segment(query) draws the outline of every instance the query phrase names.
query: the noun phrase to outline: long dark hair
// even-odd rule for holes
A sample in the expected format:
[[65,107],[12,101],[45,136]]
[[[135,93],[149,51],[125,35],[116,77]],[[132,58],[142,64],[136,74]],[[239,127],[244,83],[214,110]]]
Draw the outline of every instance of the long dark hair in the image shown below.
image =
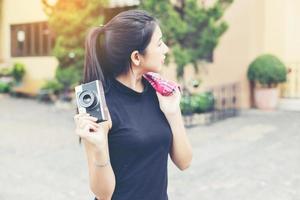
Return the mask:
[[158,21],[148,13],[142,10],[129,10],[120,13],[113,18],[105,25],[92,28],[89,32],[86,39],[85,52],[84,74],[83,81],[85,83],[96,80],[100,80],[105,87],[105,80],[109,77],[115,77],[121,74],[126,73],[130,70],[131,64],[131,53],[136,50],[141,54],[145,54],[145,50],[150,41]]

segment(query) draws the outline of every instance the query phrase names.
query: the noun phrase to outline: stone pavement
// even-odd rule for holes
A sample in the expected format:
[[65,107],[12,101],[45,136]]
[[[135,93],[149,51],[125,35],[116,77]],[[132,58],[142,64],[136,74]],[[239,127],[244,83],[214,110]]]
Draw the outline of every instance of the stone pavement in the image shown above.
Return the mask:
[[[209,126],[196,127],[186,130],[192,143],[194,155],[192,166],[187,171],[179,171],[169,159],[169,200],[300,200],[300,112],[286,112],[282,111],[270,112],[263,112],[255,110],[243,111],[239,117],[227,119]],[[87,166],[83,147],[79,145],[74,132],[73,116],[74,112],[69,109],[63,109],[56,106],[39,103],[33,100],[12,98],[0,95],[0,200],[15,200],[19,199],[30,200],[64,200],[68,199],[77,200],[92,200],[93,194],[89,191]]]

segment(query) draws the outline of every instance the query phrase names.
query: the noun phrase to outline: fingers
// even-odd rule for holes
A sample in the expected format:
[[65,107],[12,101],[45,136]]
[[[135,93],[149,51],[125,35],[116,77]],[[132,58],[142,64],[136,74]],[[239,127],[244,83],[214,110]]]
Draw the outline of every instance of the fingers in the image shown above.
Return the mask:
[[82,120],[88,120],[94,122],[96,122],[98,119],[96,117],[88,116],[82,116],[79,121]]
[[107,126],[100,123],[97,123],[97,118],[93,117],[88,114],[84,113],[85,114],[78,114],[74,116],[74,120],[76,124],[76,126],[75,133],[81,138],[93,145],[98,146],[96,147],[102,146],[107,143],[106,136],[105,132],[106,134],[105,127]]
[[85,119],[89,119],[93,121],[97,121],[97,118],[95,117],[90,116],[88,113],[83,113],[79,114],[76,114],[74,117],[74,121],[76,122],[83,118]]
[[177,96],[181,96],[181,92],[179,88],[180,87],[176,87],[176,89],[175,87],[170,96],[174,95]]
[[97,132],[99,128],[99,125],[95,123],[91,123],[90,121],[86,121],[86,123],[84,123],[82,127],[78,128],[77,127],[75,131],[76,133],[76,134],[83,138],[84,138],[88,137],[91,132]]
[[158,98],[161,98],[163,96],[158,92],[156,90],[156,94]]
[[97,131],[100,126],[97,122],[96,124],[97,118],[93,117],[86,113],[81,113],[83,114],[78,114],[74,116],[74,120],[76,125],[76,133],[79,135],[84,136],[83,133],[88,133],[92,131],[94,132]]
[[96,132],[98,130],[99,126],[98,124],[94,123],[90,123],[87,121],[84,125],[84,127],[82,128],[84,131],[84,132],[88,133],[92,131],[92,132]]
[[80,121],[79,128],[85,129],[86,126],[89,125],[94,129],[96,129],[100,127],[100,125],[99,124],[88,119],[83,119]]
[[88,114],[84,113],[85,114],[78,114],[74,116],[74,120],[77,126],[82,124],[83,119],[84,120],[88,120],[94,122],[98,121],[97,120],[97,118],[95,117],[93,117]]

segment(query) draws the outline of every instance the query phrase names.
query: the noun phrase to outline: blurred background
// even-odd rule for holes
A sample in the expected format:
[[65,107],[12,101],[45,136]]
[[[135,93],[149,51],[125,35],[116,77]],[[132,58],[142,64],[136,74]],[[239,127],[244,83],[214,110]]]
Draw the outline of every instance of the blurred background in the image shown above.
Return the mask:
[[147,10],[159,19],[165,42],[171,48],[167,61],[160,75],[180,83],[183,89],[181,104],[180,104],[188,134],[193,144],[195,153],[194,164],[190,169],[183,173],[170,164],[169,194],[171,200],[222,199],[300,199],[300,154],[297,145],[300,139],[297,134],[300,114],[300,28],[299,19],[300,1],[292,0],[136,0],[0,0],[0,153],[0,200],[24,198],[22,199],[92,199],[93,196],[89,189],[87,168],[83,148],[79,147],[74,131],[72,117],[75,112],[74,86],[81,82],[84,53],[84,40],[88,29],[105,23],[121,11],[137,8]]

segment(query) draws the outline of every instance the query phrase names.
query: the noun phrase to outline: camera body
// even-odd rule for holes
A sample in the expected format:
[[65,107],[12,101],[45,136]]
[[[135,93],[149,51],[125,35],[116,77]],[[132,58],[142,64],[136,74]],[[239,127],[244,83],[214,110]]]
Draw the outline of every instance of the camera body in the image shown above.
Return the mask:
[[80,113],[88,113],[92,116],[98,118],[97,123],[105,121],[109,120],[108,119],[108,112],[104,109],[107,107],[102,82],[98,80],[96,80],[91,82],[83,84],[80,85],[75,87],[76,98],[78,111]]

